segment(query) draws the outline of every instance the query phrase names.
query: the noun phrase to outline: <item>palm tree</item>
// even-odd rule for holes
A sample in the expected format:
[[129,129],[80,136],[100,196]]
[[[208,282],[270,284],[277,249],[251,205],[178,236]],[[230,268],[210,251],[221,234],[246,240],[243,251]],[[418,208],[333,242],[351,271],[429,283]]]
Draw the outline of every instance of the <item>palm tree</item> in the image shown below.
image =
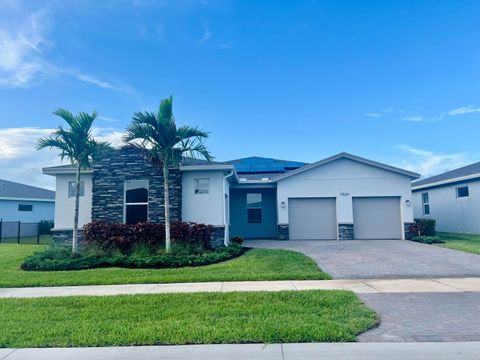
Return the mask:
[[69,129],[65,129],[61,124],[50,136],[39,139],[36,146],[37,150],[45,148],[55,148],[60,150],[60,157],[62,161],[67,158],[76,169],[75,196],[75,203],[72,248],[72,253],[76,253],[78,248],[78,232],[79,210],[80,180],[81,170],[91,168],[92,162],[105,152],[111,149],[110,143],[103,141],[99,141],[95,140],[91,133],[92,124],[98,114],[94,111],[91,115],[84,112],[74,115],[69,111],[60,108],[53,113],[67,122]]
[[204,144],[204,139],[208,138],[208,132],[203,131],[198,128],[184,125],[177,128],[175,119],[172,108],[173,102],[172,96],[160,101],[159,109],[157,113],[147,112],[136,112],[133,116],[131,124],[128,127],[124,140],[129,146],[143,151],[155,165],[159,165],[163,167],[164,184],[164,206],[166,250],[168,253],[171,247],[170,234],[169,187],[169,171],[170,167],[178,167],[183,157],[198,158],[203,158],[210,162],[213,158]]

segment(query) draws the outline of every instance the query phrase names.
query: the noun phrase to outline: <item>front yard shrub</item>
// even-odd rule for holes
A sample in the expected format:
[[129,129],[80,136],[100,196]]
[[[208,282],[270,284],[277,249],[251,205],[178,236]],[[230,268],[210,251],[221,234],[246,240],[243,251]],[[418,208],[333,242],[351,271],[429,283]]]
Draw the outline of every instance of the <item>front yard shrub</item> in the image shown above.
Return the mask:
[[240,236],[236,236],[231,239],[231,243],[234,244],[241,245],[243,242],[244,241],[243,238],[239,237]]
[[220,262],[234,258],[242,254],[246,249],[236,245],[221,248],[214,251],[204,252],[200,254],[187,254],[183,255],[175,254],[165,254],[147,255],[134,252],[130,255],[119,254],[95,253],[89,252],[72,254],[68,249],[58,248],[50,248],[45,251],[36,253],[27,257],[21,268],[27,271],[58,271],[81,270],[96,268],[116,267],[129,268],[172,268],[189,267],[207,265]]
[[38,225],[38,229],[39,235],[51,235],[51,231],[54,226],[54,224],[53,220],[41,220]]
[[417,236],[412,238],[413,241],[422,243],[427,244],[446,243],[439,238],[440,237],[434,236]]
[[[129,254],[138,247],[143,245],[154,249],[163,248],[165,245],[165,228],[164,224],[147,222],[136,224],[109,223],[98,221],[94,221],[84,226],[84,242],[86,247],[94,247],[108,251],[118,251],[123,254]],[[171,230],[172,244],[175,245],[196,247],[206,249],[210,247],[209,241],[214,226],[189,222],[171,222]]]
[[411,225],[409,229],[410,233],[415,234],[417,235],[415,236],[435,236],[436,232],[436,219],[417,218],[413,220],[415,221],[415,223]]

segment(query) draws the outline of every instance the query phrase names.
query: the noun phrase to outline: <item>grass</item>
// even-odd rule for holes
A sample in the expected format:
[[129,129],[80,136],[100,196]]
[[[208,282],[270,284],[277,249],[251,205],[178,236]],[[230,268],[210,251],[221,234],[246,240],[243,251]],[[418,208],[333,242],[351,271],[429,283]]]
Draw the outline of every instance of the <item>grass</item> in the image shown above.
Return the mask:
[[238,258],[220,263],[206,266],[171,269],[135,269],[111,268],[74,271],[26,272],[19,268],[25,257],[37,251],[44,250],[45,246],[30,245],[0,244],[0,287],[26,287],[49,286],[89,285],[148,283],[163,283],[186,282],[270,280],[330,279],[329,275],[321,271],[313,260],[300,253],[285,250],[251,249]]
[[[37,236],[29,236],[25,237],[21,237],[20,240],[20,244],[37,244]],[[51,235],[41,235],[39,239],[39,243],[43,245],[48,245],[52,244],[53,240],[53,239]],[[17,244],[19,238],[15,237],[8,237],[6,238],[2,238],[0,243],[13,243]]]
[[480,235],[465,234],[453,233],[443,233],[441,232],[436,235],[442,240],[446,242],[443,244],[438,244],[438,246],[454,249],[475,254],[480,254]]
[[376,314],[362,303],[353,293],[346,291],[315,291],[256,292],[137,295],[97,297],[81,297],[22,299],[0,299],[0,347],[52,347],[181,344],[245,343],[310,342],[338,342],[355,341],[356,335],[374,326],[377,322]]

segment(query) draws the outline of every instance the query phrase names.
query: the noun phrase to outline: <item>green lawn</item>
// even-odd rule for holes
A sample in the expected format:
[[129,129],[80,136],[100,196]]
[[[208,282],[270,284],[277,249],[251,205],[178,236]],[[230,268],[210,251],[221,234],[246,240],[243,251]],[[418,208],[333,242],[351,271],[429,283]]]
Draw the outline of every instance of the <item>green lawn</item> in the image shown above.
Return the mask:
[[36,251],[44,250],[45,246],[30,245],[0,244],[0,287],[66,286],[71,285],[87,285],[147,283],[201,282],[212,281],[279,280],[308,279],[327,279],[331,277],[319,269],[313,260],[300,253],[283,250],[255,249],[250,250],[238,258],[217,264],[199,267],[189,267],[173,269],[138,269],[110,268],[74,271],[36,272],[21,271],[20,266],[26,256]]
[[355,341],[356,335],[374,326],[377,322],[376,314],[365,306],[353,293],[346,291],[323,291],[254,292],[138,295],[97,297],[80,297],[21,299],[0,299],[0,347],[52,347],[181,344],[241,343],[312,342],[336,342]]
[[437,244],[440,246],[462,251],[476,254],[480,254],[480,235],[463,234],[455,233],[440,233],[442,232],[436,234],[442,240],[446,242],[445,244]]
[[[20,244],[37,244],[37,240],[41,244],[47,245],[52,244],[53,240],[51,235],[41,235],[39,239],[35,236],[21,237],[20,240]],[[2,238],[0,243],[18,243],[18,238],[16,237],[10,237],[6,238]]]

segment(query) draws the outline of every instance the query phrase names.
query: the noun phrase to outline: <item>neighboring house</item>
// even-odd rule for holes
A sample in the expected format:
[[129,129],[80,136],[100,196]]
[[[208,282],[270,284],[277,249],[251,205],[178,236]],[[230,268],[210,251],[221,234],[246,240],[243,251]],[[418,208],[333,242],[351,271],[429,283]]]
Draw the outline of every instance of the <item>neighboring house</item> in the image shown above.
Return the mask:
[[[401,239],[405,237],[404,231],[413,220],[411,204],[411,180],[419,178],[418,174],[345,153],[341,153],[312,164],[255,157],[223,162],[184,161],[179,169],[172,169],[170,181],[171,221],[189,221],[215,225],[213,240],[217,245],[225,243],[233,236],[248,238],[267,238],[287,240],[308,239]],[[132,149],[121,149],[96,162],[91,170],[83,171],[82,178],[80,208],[80,225],[96,220],[132,223],[145,221],[160,222],[164,221],[163,178],[161,169],[155,167],[140,153]],[[55,231],[60,236],[68,236],[72,230],[74,169],[69,166],[44,168],[44,174],[56,176],[56,198]]]
[[425,179],[419,180],[412,183],[414,214],[415,218],[428,218],[435,219],[438,231],[480,234],[480,162],[478,162],[458,169]]
[[42,220],[54,220],[55,196],[55,192],[50,190],[0,179],[0,219],[6,222],[15,221],[19,221],[27,223],[36,223]]

